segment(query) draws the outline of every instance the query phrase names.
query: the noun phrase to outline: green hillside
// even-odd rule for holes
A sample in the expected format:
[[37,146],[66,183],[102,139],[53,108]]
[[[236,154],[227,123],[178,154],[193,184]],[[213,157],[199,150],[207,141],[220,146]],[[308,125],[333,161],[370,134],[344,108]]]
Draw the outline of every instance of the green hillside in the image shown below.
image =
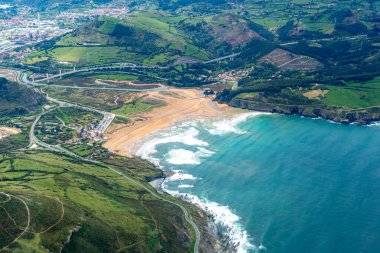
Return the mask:
[[207,59],[207,53],[184,38],[174,29],[170,30],[169,24],[154,18],[141,14],[132,17],[129,22],[109,17],[101,17],[87,25],[51,43],[39,45],[40,51],[34,53],[24,60],[24,64],[32,64],[43,67],[48,67],[52,64],[90,65],[129,62],[148,65],[172,64],[176,59],[182,56],[191,56],[202,59]]
[[[0,182],[0,251],[5,252],[161,252],[188,252],[191,244],[191,232],[186,225],[182,212],[178,208],[154,198],[141,188],[126,180],[105,167],[76,160],[65,156],[42,151],[27,151],[13,153],[6,155],[0,155],[0,171],[2,175]],[[112,167],[141,181],[145,179],[160,176],[162,172],[147,162],[137,159],[120,158],[109,162]],[[21,236],[14,244],[10,243]]]

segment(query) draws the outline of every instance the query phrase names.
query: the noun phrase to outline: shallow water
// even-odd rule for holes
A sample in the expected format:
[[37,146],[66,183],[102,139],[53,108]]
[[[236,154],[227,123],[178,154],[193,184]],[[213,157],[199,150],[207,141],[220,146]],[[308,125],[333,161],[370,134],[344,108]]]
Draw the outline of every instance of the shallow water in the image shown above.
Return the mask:
[[239,252],[314,253],[330,252],[349,253],[376,253],[380,251],[380,127],[345,126],[324,121],[301,118],[295,116],[263,115],[256,113],[244,113],[232,118],[210,122],[194,122],[182,123],[155,136],[138,151],[138,155],[158,163],[166,170],[175,170],[176,174],[164,182],[164,189],[174,195],[180,195],[200,205],[215,215],[216,221],[226,228]]

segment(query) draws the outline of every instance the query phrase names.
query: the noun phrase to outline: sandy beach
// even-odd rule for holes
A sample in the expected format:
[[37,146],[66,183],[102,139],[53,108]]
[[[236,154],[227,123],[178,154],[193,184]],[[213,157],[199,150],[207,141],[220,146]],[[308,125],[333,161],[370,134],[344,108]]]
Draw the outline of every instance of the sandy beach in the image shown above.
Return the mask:
[[207,98],[202,94],[200,90],[194,89],[172,89],[165,91],[154,91],[143,93],[143,95],[147,95],[147,98],[159,101],[165,105],[155,108],[149,112],[133,115],[136,117],[140,117],[142,120],[132,122],[131,124],[125,125],[117,125],[109,129],[107,135],[109,139],[104,145],[104,147],[109,148],[114,152],[126,156],[132,156],[143,139],[147,137],[147,136],[172,125],[176,122],[191,119],[198,119],[217,116],[225,113],[228,107],[224,105],[220,105],[212,101],[211,98]]

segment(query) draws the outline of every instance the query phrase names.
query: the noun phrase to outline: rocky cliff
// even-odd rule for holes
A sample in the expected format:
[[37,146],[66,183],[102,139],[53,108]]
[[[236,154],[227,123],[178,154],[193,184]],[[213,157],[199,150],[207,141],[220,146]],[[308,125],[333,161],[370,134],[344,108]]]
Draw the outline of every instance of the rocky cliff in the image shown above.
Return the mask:
[[380,107],[375,107],[363,109],[357,109],[357,110],[338,107],[328,106],[322,104],[306,105],[282,105],[269,103],[264,101],[250,100],[235,98],[233,98],[227,102],[225,99],[223,101],[228,103],[230,106],[245,109],[252,110],[275,113],[300,115],[302,116],[314,118],[321,118],[332,121],[345,124],[355,123],[361,125],[365,125],[375,121],[380,121]]

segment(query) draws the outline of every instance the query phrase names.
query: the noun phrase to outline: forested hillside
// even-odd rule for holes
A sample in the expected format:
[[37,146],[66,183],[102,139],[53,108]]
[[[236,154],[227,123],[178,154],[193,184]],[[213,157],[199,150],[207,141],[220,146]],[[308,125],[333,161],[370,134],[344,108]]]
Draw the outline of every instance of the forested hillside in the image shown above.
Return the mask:
[[21,115],[36,109],[42,105],[46,101],[43,95],[31,89],[25,87],[13,82],[11,82],[4,78],[0,78],[0,117],[9,116],[14,116]]

